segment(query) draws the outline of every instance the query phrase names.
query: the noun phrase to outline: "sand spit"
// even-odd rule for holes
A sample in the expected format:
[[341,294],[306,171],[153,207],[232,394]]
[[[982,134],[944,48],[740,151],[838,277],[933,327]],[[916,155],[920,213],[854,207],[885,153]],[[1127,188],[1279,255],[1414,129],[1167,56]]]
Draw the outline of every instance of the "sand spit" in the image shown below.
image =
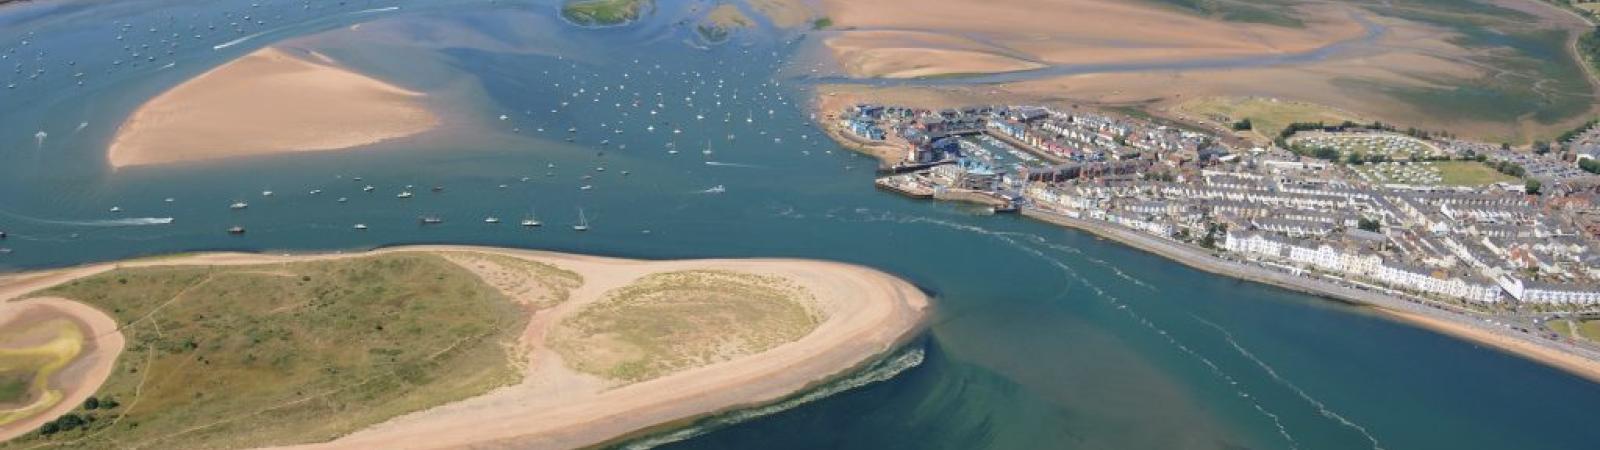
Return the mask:
[[15,320],[31,320],[65,318],[78,327],[84,338],[83,346],[77,356],[53,375],[50,381],[52,388],[60,390],[62,396],[53,406],[31,417],[0,426],[0,442],[25,434],[75,409],[96,392],[109,377],[125,345],[125,340],[113,318],[101,311],[85,304],[65,299],[43,298],[15,300],[18,295],[25,292],[0,287],[0,330],[4,330]]
[[[411,246],[356,253],[288,256],[229,253],[215,253],[90,265],[11,277],[0,288],[0,301],[120,267],[191,265],[252,265],[346,258],[391,252],[473,252],[510,256],[550,264],[581,274],[584,281],[564,304],[535,313],[523,335],[528,364],[523,381],[482,396],[406,415],[327,443],[305,445],[294,448],[373,448],[414,449],[501,446],[520,448],[571,448],[601,444],[661,425],[730,410],[773,402],[845,373],[891,351],[918,332],[931,308],[923,292],[893,276],[864,267],[821,261],[768,259],[643,261],[534,251],[458,246]],[[603,298],[604,294],[648,274],[688,270],[727,270],[784,278],[809,290],[826,319],[805,337],[754,355],[674,373],[629,385],[567,369],[555,352],[544,346],[545,333],[563,318]]]
[[423,94],[410,91],[336,65],[324,56],[277,48],[266,48],[239,58],[185,82],[143,104],[121,125],[107,153],[112,168],[292,152],[346,149],[418,134],[439,125],[440,120],[423,105]]

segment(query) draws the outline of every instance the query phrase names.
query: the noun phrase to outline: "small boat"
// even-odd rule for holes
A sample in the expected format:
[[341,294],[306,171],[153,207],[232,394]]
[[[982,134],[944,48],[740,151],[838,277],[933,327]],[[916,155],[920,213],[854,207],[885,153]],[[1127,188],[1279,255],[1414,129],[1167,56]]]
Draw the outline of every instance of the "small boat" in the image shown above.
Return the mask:
[[443,222],[442,218],[435,216],[424,216],[419,219],[422,224],[439,224]]
[[591,185],[584,185],[580,187],[580,190],[590,190],[594,187]]
[[246,232],[245,228],[241,226],[232,226],[227,231],[228,233],[234,235],[241,235]]
[[236,210],[240,210],[248,208],[248,203],[241,201],[236,201],[230,205],[230,209]]
[[401,193],[397,194],[397,198],[405,199],[413,197],[413,194],[409,191],[402,191]]
[[322,193],[322,190],[318,189],[314,189],[309,192],[310,195],[318,195]]
[[345,197],[341,197],[337,199],[338,204],[339,203],[345,203],[349,200]]
[[167,197],[169,198],[165,198],[164,201],[166,203],[171,203],[175,202],[175,199],[171,197]]
[[581,232],[589,230],[589,226],[586,217],[582,208],[579,208],[579,223],[573,226],[573,230]]
[[358,230],[359,231],[368,229],[368,226],[364,224],[355,224],[353,227],[354,230]]
[[603,167],[597,167],[596,166],[595,171],[600,172],[604,172],[606,169]]
[[719,184],[707,189],[702,192],[709,193],[718,194],[727,192],[725,186]]
[[497,217],[491,216],[489,216],[484,219],[485,224],[496,224],[500,223],[501,220]]
[[260,194],[263,196],[272,196],[274,195],[273,191],[269,190],[265,190]]
[[371,192],[375,190],[375,187],[370,185],[366,185],[361,189],[365,192]]
[[438,185],[431,187],[432,192],[441,192],[445,189],[441,186],[436,186]]
[[122,211],[121,207],[115,206],[114,206],[109,209],[110,212],[114,213],[118,213]]

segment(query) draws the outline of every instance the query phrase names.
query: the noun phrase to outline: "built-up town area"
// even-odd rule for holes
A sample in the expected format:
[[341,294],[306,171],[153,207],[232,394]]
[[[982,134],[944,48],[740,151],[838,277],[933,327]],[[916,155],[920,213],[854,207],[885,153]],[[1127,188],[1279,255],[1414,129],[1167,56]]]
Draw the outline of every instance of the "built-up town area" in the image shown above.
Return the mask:
[[1549,319],[1600,310],[1600,177],[1580,169],[1600,161],[1600,132],[1593,127],[1537,152],[1395,130],[1380,124],[1293,124],[1268,146],[1227,145],[1216,135],[1097,111],[1029,106],[992,106],[932,111],[861,103],[829,114],[833,135],[847,142],[904,150],[903,161],[886,165],[877,187],[914,197],[967,201],[1091,231],[1160,253],[1163,246],[1270,271],[1487,317],[1542,317],[1506,327],[1558,340],[1548,329],[1531,329]]

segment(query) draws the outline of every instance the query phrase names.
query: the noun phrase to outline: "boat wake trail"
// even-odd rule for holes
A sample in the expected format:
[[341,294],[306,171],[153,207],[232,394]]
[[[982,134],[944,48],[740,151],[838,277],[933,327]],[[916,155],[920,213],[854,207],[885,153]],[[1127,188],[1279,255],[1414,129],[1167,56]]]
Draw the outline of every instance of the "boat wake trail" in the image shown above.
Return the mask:
[[893,378],[901,373],[922,364],[925,358],[925,350],[920,346],[913,346],[878,361],[853,375],[771,405],[739,411],[706,419],[686,428],[668,433],[648,437],[628,443],[620,448],[631,450],[644,450],[697,437],[718,429],[786,411],[836,394]]
[[751,168],[758,169],[763,169],[767,167],[757,165],[740,163],[713,161],[705,161],[704,164],[708,166],[721,167]]
[[[970,232],[994,238],[1014,248],[1041,259],[1057,268],[1069,278],[1093,292],[1095,297],[1124,312],[1135,322],[1162,337],[1169,345],[1203,365],[1215,376],[1233,388],[1235,394],[1272,423],[1280,436],[1284,438],[1291,450],[1299,448],[1298,442],[1283,423],[1281,417],[1257,401],[1241,384],[1237,379],[1228,373],[1219,365],[1182,342],[1166,330],[1138,312],[1134,307],[1090,281],[1070,265],[1027,243],[1026,241],[1038,242],[1043,247],[1081,255],[1082,251],[1069,247],[1055,248],[1040,236],[1024,233],[996,231],[981,227],[925,217],[901,217],[889,212],[868,219],[874,221],[883,220],[901,223],[916,223],[933,225]],[[867,212],[858,208],[857,213]]]
[[235,46],[244,43],[268,33],[264,31],[248,35],[213,46],[213,50],[220,50]]
[[1321,415],[1357,432],[1370,441],[1374,450],[1384,450],[1379,441],[1362,426],[1353,422],[1328,408],[1325,404],[1311,396],[1298,386],[1280,376],[1275,369],[1260,359],[1236,341],[1233,335],[1226,329],[1215,323],[1195,315],[1196,320],[1219,331],[1224,337],[1227,343],[1243,356],[1257,365],[1273,380],[1294,392],[1298,396],[1316,409]]
[[11,217],[30,222],[45,224],[56,225],[86,227],[127,227],[142,226],[165,225],[173,223],[174,219],[169,217],[122,218],[118,219],[88,220],[67,220],[47,219],[28,216],[4,211],[0,211],[0,215]]

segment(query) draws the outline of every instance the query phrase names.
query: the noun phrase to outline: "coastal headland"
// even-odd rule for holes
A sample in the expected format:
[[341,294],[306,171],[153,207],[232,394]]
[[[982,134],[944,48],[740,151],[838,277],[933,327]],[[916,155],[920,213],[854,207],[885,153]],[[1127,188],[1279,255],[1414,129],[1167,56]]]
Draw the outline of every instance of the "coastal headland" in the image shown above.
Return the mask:
[[358,73],[317,52],[288,48],[269,47],[244,55],[170,89],[141,105],[119,128],[107,152],[109,164],[115,168],[200,161],[281,153],[348,149],[420,134],[437,126],[441,120],[425,105],[425,95]]
[[[876,361],[918,333],[931,307],[925,294],[902,280],[864,267],[820,261],[767,259],[648,261],[481,247],[413,246],[347,254],[279,255],[216,253],[150,258],[15,275],[0,280],[0,308],[47,307],[74,313],[96,338],[76,364],[93,367],[59,372],[48,386],[68,394],[56,408],[1,427],[8,447],[65,442],[86,447],[145,445],[169,447],[446,448],[487,445],[526,448],[567,448],[599,445],[698,417],[777,401]],[[0,323],[0,337],[14,336],[14,322]],[[103,405],[85,398],[115,399]]]

